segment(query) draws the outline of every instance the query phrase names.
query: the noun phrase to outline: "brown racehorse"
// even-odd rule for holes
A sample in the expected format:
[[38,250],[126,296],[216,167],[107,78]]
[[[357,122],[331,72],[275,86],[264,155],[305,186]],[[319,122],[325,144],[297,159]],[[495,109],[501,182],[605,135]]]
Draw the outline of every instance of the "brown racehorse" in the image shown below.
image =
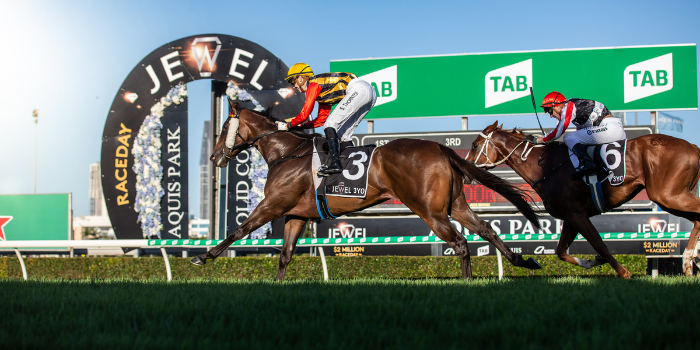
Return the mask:
[[[564,144],[554,143],[534,147],[523,139],[525,135],[519,130],[505,131],[496,122],[484,129],[473,143],[466,159],[480,166],[492,167],[503,162],[509,166],[529,184],[543,200],[546,209],[551,215],[564,221],[561,236],[556,252],[561,260],[586,268],[608,263],[624,278],[629,278],[631,273],[612,256],[589,218],[597,214],[588,186],[581,181],[572,179],[573,167],[570,160],[567,148]],[[688,275],[692,273],[691,261],[700,229],[700,199],[694,194],[700,177],[700,148],[681,139],[665,135],[651,134],[628,140],[625,160],[626,174],[623,184],[614,187],[605,181],[603,188],[607,208],[617,207],[628,201],[645,188],[650,199],[671,214],[693,221],[693,228],[684,255],[683,271]],[[567,254],[567,250],[579,231],[600,256],[592,261],[580,259]]]
[[[477,181],[502,195],[515,205],[534,225],[539,227],[538,218],[526,200],[529,196],[509,183],[463,159],[452,150],[435,142],[411,139],[401,139],[377,148],[371,160],[366,198],[328,197],[328,203],[331,214],[338,216],[367,208],[392,198],[398,199],[425,221],[438,237],[448,243],[459,257],[464,278],[471,279],[470,256],[466,240],[449,221],[450,216],[494,245],[515,266],[537,269],[541,266],[532,258],[526,261],[519,255],[513,254],[494,231],[472,211],[465,200],[463,189],[464,179]],[[298,238],[308,219],[321,219],[317,210],[312,170],[312,148],[311,135],[286,131],[278,131],[275,122],[267,117],[246,109],[240,110],[237,104],[229,103],[236,116],[227,118],[211,158],[216,166],[223,167],[243,149],[254,146],[268,163],[269,168],[264,198],[246,220],[222,242],[207,252],[193,258],[192,263],[202,265],[209,259],[215,259],[233,243],[269,221],[285,216],[284,242],[280,256],[277,280],[283,280]],[[226,146],[227,136],[230,147]]]

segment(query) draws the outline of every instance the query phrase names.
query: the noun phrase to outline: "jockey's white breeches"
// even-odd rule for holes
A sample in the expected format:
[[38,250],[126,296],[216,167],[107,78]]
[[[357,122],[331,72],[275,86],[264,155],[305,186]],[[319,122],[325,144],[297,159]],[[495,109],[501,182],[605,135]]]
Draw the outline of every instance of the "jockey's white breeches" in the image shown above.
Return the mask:
[[564,134],[563,141],[570,150],[575,144],[580,143],[586,145],[603,144],[620,140],[626,139],[626,134],[622,122],[619,118],[612,117],[603,119],[603,120],[599,126],[588,127]]
[[323,125],[323,129],[330,127],[335,129],[340,139],[344,142],[351,141],[353,132],[362,120],[375,104],[377,98],[375,89],[366,81],[357,78],[350,81],[347,88],[345,97],[337,104]]

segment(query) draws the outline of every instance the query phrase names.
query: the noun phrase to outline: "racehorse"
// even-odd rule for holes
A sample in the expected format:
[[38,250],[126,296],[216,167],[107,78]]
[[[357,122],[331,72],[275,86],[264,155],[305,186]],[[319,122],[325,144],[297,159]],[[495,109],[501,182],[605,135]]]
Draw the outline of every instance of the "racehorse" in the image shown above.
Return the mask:
[[[515,205],[535,226],[539,227],[538,218],[526,200],[531,198],[525,192],[494,175],[464,160],[451,149],[435,142],[412,139],[399,139],[377,148],[372,156],[366,198],[328,197],[328,206],[334,217],[366,208],[393,198],[398,199],[428,224],[438,237],[448,243],[459,257],[463,278],[472,279],[470,256],[466,240],[449,221],[450,216],[495,246],[515,266],[537,269],[542,268],[533,258],[526,260],[511,251],[492,229],[471,210],[464,197],[464,181],[475,180],[499,193]],[[318,220],[320,216],[317,210],[314,182],[312,176],[312,136],[301,132],[279,131],[274,120],[267,116],[245,109],[241,110],[238,103],[229,102],[231,109],[210,159],[217,167],[223,167],[242,150],[252,146],[258,150],[269,166],[264,198],[244,222],[215,247],[191,260],[193,264],[202,265],[209,259],[215,259],[233,243],[269,221],[285,216],[284,241],[280,256],[277,280],[283,280],[301,231],[309,219]]]
[[[531,186],[542,199],[546,210],[554,217],[563,220],[563,226],[556,253],[561,260],[586,268],[608,263],[624,278],[629,278],[631,273],[612,256],[589,218],[598,214],[588,187],[583,181],[572,179],[573,169],[566,146],[557,142],[534,146],[524,140],[525,134],[518,130],[506,131],[496,122],[484,129],[473,143],[466,159],[475,163],[480,167],[490,168],[502,163],[507,164]],[[622,185],[612,187],[607,181],[602,185],[606,208],[618,207],[631,199],[646,187],[649,198],[665,211],[693,222],[693,229],[683,256],[683,272],[689,276],[692,272],[691,262],[700,229],[700,199],[695,194],[700,174],[700,148],[690,143],[667,135],[651,134],[628,140],[625,161],[626,176]],[[577,233],[581,233],[599,255],[595,260],[585,260],[570,256],[567,252]]]

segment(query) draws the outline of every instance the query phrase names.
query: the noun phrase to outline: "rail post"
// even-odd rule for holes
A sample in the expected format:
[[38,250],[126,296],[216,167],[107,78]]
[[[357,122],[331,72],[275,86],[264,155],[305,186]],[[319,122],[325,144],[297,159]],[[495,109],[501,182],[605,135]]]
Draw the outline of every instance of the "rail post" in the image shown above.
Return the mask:
[[171,268],[170,266],[168,257],[165,248],[161,247],[160,249],[163,257],[165,261],[167,277],[167,281],[171,281],[172,279],[172,275]]

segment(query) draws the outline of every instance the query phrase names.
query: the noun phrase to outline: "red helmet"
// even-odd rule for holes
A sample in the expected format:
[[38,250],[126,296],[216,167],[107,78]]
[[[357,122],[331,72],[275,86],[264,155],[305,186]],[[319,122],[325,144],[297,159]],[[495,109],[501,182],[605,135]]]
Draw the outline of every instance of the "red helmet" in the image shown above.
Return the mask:
[[554,92],[551,92],[545,96],[540,107],[552,107],[555,105],[562,104],[566,102],[566,99],[564,95],[556,91],[552,91]]

